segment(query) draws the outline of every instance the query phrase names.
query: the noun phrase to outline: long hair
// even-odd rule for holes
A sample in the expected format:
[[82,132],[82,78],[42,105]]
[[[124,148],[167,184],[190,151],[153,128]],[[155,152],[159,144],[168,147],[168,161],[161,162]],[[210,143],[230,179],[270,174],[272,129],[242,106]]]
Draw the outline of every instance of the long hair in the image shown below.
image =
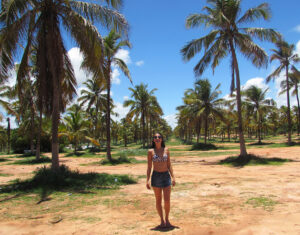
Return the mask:
[[[162,134],[158,132],[155,132],[155,134],[159,134],[162,138],[161,146],[164,147],[165,147],[165,144],[164,139]],[[154,136],[152,139],[152,144],[151,148],[155,148],[155,146],[156,146],[154,141],[153,140]]]

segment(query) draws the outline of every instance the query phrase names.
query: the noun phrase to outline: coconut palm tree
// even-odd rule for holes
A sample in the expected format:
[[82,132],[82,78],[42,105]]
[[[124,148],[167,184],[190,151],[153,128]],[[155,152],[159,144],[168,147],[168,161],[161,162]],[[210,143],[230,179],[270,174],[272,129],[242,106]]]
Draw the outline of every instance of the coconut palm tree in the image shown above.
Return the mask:
[[223,116],[219,108],[220,104],[222,101],[222,99],[217,99],[219,94],[222,93],[218,90],[221,84],[218,84],[216,88],[213,90],[211,89],[211,85],[208,79],[200,79],[195,82],[195,88],[193,89],[188,89],[187,92],[187,96],[184,101],[184,102],[192,107],[193,112],[193,116],[198,117],[203,116],[204,122],[204,126],[205,130],[204,139],[205,145],[207,141],[208,122],[209,116],[212,115],[217,116],[223,119]]
[[84,114],[81,108],[78,104],[75,104],[68,108],[68,112],[64,119],[66,129],[65,131],[60,133],[60,135],[64,135],[68,137],[70,141],[74,146],[74,152],[76,155],[78,145],[84,138],[88,129],[87,127],[87,123],[84,117]]
[[75,92],[76,81],[71,63],[68,57],[62,34],[63,27],[73,37],[84,55],[90,54],[91,57],[102,52],[94,48],[100,48],[98,44],[102,43],[101,36],[96,28],[91,22],[98,22],[108,29],[114,28],[119,32],[124,32],[128,29],[126,20],[116,9],[122,6],[122,0],[107,0],[100,4],[87,1],[63,0],[59,1],[51,0],[32,1],[22,0],[1,1],[0,25],[2,26],[0,37],[0,81],[7,79],[10,70],[14,65],[15,55],[19,45],[23,42],[25,43],[24,49],[20,65],[19,73],[27,73],[28,59],[33,45],[36,45],[37,63],[37,75],[40,99],[47,112],[52,118],[52,169],[56,172],[59,168],[59,163],[58,154],[59,150],[58,135],[58,128],[60,116],[60,112],[64,110],[64,98],[72,99]]
[[268,90],[268,88],[264,90],[256,86],[253,85],[250,87],[244,92],[246,97],[245,102],[248,102],[247,103],[249,107],[252,111],[253,116],[255,117],[255,121],[257,125],[258,143],[261,144],[261,137],[263,117],[264,113],[266,113],[269,109],[273,107],[275,103],[273,99],[266,99],[265,97]]
[[290,111],[290,98],[289,94],[290,88],[289,75],[289,71],[290,65],[291,67],[297,69],[292,65],[295,63],[299,62],[300,60],[299,56],[295,53],[294,52],[295,47],[293,44],[289,44],[285,41],[281,40],[278,41],[277,41],[275,45],[276,45],[277,49],[272,49],[273,54],[272,54],[270,58],[271,62],[274,60],[278,60],[280,64],[279,65],[267,78],[267,82],[270,82],[272,78],[273,80],[276,78],[280,77],[281,72],[285,72],[286,84],[287,107],[288,131],[288,143],[290,146],[291,142],[291,127],[292,127]]
[[[298,88],[300,85],[300,71],[298,71],[294,66],[292,69],[292,73],[289,73],[289,87],[292,88],[293,86],[294,90],[292,91],[292,95],[296,96],[297,102],[297,128],[298,136],[300,133],[300,112],[299,95]],[[287,90],[287,84],[286,80],[283,80],[280,85],[282,89],[283,90],[279,93],[281,94],[285,93]]]
[[106,96],[104,93],[106,88],[105,81],[94,77],[92,79],[88,79],[87,81],[83,83],[86,87],[86,88],[81,90],[81,95],[78,99],[78,102],[82,102],[80,103],[81,107],[87,103],[86,111],[90,112],[92,115],[91,108],[93,107],[95,108],[94,117],[94,130],[93,137],[97,139],[98,139],[99,135],[98,128],[98,116],[99,110],[104,110],[107,102],[106,101]]
[[95,59],[99,63],[95,63],[94,58],[90,58],[88,54],[84,59],[83,63],[83,67],[93,73],[95,77],[106,81],[107,98],[106,111],[107,119],[106,117],[107,134],[106,132],[107,146],[107,157],[110,162],[112,160],[111,155],[111,149],[110,118],[111,113],[110,96],[111,87],[112,71],[112,65],[118,67],[129,79],[132,83],[129,70],[125,62],[121,59],[116,57],[117,52],[124,46],[131,47],[131,45],[128,40],[121,40],[121,35],[112,30],[107,37],[103,38],[104,60],[103,62],[101,57]]
[[263,3],[256,7],[248,9],[241,17],[241,0],[207,0],[208,5],[203,8],[206,14],[191,14],[186,21],[186,28],[192,28],[204,25],[212,29],[207,35],[189,42],[182,48],[181,52],[185,61],[189,61],[197,53],[204,50],[204,55],[197,64],[194,69],[196,76],[200,76],[210,64],[213,70],[220,64],[221,60],[229,54],[231,58],[231,68],[232,72],[231,87],[231,93],[236,88],[236,97],[238,113],[238,124],[240,144],[240,159],[246,160],[248,157],[246,149],[243,130],[240,84],[240,76],[236,51],[237,49],[257,67],[267,66],[268,62],[268,57],[264,50],[253,41],[253,37],[262,40],[273,41],[279,38],[279,34],[272,29],[258,28],[251,28],[243,26],[247,23],[252,23],[256,20],[262,19],[267,20],[270,18],[270,10],[267,3]]
[[141,83],[140,85],[136,85],[134,88],[130,88],[128,89],[132,92],[131,96],[133,99],[126,100],[123,105],[125,107],[129,107],[130,105],[130,109],[127,115],[127,119],[132,120],[133,116],[138,117],[140,117],[140,121],[142,126],[142,136],[143,146],[145,149],[146,133],[146,129],[145,131],[147,114],[151,105],[152,100],[154,92],[158,89],[153,89],[149,91],[148,90],[148,85]]

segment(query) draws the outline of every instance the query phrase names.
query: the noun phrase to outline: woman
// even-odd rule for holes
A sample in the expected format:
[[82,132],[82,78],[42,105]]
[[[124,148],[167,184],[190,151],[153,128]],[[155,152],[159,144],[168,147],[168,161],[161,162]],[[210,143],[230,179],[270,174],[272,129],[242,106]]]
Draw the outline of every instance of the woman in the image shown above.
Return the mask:
[[[156,208],[161,220],[161,224],[158,226],[159,228],[168,227],[172,226],[169,220],[170,204],[171,185],[171,181],[170,174],[172,178],[172,185],[175,186],[175,179],[172,168],[170,158],[170,154],[168,148],[166,148],[164,142],[163,137],[160,133],[156,133],[153,138],[152,145],[152,149],[148,149],[148,157],[147,180],[146,187],[151,190],[150,183],[150,175],[152,167],[153,162],[153,172],[151,178],[151,185],[154,191],[156,200]],[[162,193],[163,191],[164,199],[165,221],[163,217],[162,203]]]

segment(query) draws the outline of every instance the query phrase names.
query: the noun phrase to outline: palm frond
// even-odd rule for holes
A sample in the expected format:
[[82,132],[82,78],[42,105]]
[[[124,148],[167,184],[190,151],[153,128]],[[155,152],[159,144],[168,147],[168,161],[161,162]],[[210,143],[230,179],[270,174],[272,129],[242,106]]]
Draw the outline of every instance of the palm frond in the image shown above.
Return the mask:
[[238,23],[247,23],[252,22],[256,20],[262,19],[266,20],[270,19],[271,15],[271,13],[270,8],[268,3],[263,3],[258,6],[253,8],[248,9],[244,14],[237,22]]

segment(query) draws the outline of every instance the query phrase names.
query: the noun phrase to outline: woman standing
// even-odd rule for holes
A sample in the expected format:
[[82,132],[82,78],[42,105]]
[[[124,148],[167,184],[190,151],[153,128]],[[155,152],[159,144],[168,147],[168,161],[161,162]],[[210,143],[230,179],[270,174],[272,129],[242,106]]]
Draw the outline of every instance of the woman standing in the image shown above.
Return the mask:
[[[154,191],[155,196],[156,200],[156,208],[161,220],[161,224],[158,226],[159,228],[168,227],[172,227],[172,226],[169,220],[170,205],[171,183],[171,176],[172,178],[172,186],[175,186],[175,179],[172,168],[170,158],[170,154],[168,148],[166,148],[164,142],[163,137],[160,133],[156,133],[153,138],[152,145],[152,149],[148,149],[148,157],[147,180],[146,187],[151,190],[150,183],[150,176],[153,162],[153,172],[151,178],[151,185]],[[165,220],[163,217],[162,202],[162,191],[164,198]]]

